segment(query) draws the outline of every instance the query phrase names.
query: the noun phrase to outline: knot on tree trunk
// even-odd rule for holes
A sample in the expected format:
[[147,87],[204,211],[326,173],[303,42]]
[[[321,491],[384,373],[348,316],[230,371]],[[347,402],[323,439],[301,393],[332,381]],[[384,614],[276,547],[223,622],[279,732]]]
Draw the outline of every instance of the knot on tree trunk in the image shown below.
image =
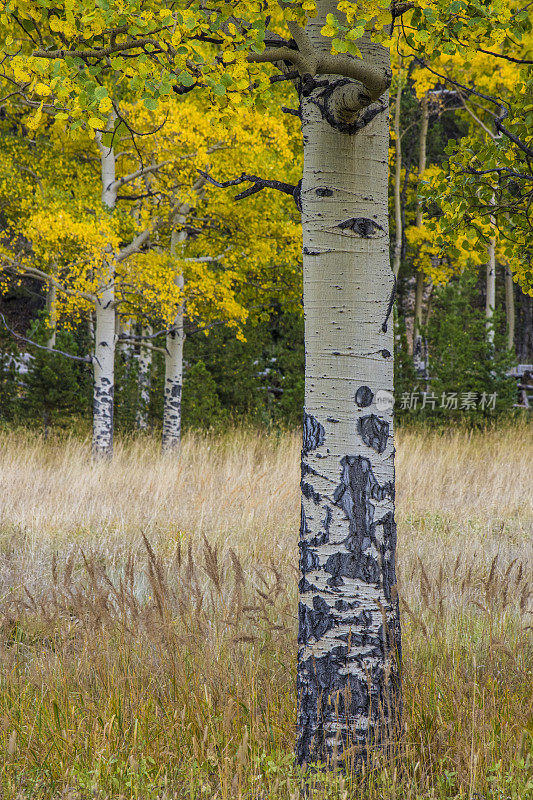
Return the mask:
[[350,135],[355,133],[368,125],[375,116],[388,108],[386,100],[382,97],[376,100],[374,93],[370,92],[361,82],[348,78],[342,78],[334,81],[328,80],[315,81],[311,76],[305,76],[302,88],[302,94],[310,96],[311,101],[318,107],[323,118],[334,128],[340,132]]

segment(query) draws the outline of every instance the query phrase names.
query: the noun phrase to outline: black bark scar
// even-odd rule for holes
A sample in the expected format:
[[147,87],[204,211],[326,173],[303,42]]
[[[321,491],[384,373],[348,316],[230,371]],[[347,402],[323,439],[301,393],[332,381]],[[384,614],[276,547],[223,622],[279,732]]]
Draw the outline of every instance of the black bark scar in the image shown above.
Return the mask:
[[[384,669],[389,657],[400,649],[400,635],[395,588],[394,553],[396,531],[392,512],[375,522],[375,501],[394,497],[393,483],[380,484],[375,477],[369,460],[358,456],[346,456],[341,461],[341,480],[334,494],[335,505],[343,511],[348,521],[348,534],[343,543],[343,552],[332,553],[327,559],[323,570],[331,576],[329,583],[331,600],[326,601],[308,581],[305,572],[319,566],[314,550],[316,538],[300,545],[302,575],[300,591],[316,594],[299,608],[299,633],[300,655],[297,678],[299,735],[297,753],[298,763],[331,762],[336,747],[339,752],[356,744],[360,748],[356,760],[364,760],[370,744],[377,744],[380,731],[396,724],[398,717],[399,677],[394,654],[390,673]],[[353,597],[344,598],[338,588],[346,577],[355,578],[383,588],[384,597],[390,605],[387,625],[376,628],[373,613]],[[342,624],[350,628],[335,632],[333,645],[322,654],[305,656],[305,649]],[[386,716],[386,725],[379,719],[366,727],[371,708]],[[332,725],[338,728],[340,740],[333,746],[331,732]],[[302,536],[310,536],[307,521],[302,511]],[[327,530],[333,517],[328,508],[322,529]]]
[[374,395],[371,389],[365,385],[361,385],[357,390],[355,396],[355,401],[357,405],[363,408],[370,406],[374,398]]
[[[343,510],[349,522],[349,532],[345,542],[346,552],[335,553],[328,558],[323,569],[331,575],[327,585],[334,586],[342,586],[344,578],[360,579],[368,583],[379,584],[381,581],[385,599],[390,600],[396,580],[394,561],[396,538],[396,527],[392,512],[387,512],[379,521],[374,521],[375,506],[372,500],[381,500],[394,497],[394,487],[392,483],[380,484],[375,477],[369,460],[360,456],[346,456],[341,461],[341,481],[334,494],[335,504]],[[377,537],[378,528],[382,529],[380,538]]]
[[343,230],[350,230],[364,238],[370,238],[379,230],[383,231],[383,227],[373,220],[366,218],[351,218],[340,223],[337,227]]
[[317,421],[315,417],[309,414],[304,409],[303,418],[303,436],[302,457],[323,444],[325,439],[325,432],[323,426]]
[[359,418],[357,422],[357,429],[364,443],[371,447],[379,453],[383,453],[387,445],[389,434],[389,424],[385,421],[373,414]]
[[386,316],[384,322],[381,327],[382,332],[386,333],[388,326],[388,322],[393,306],[395,300],[397,284],[396,276],[394,276],[394,282],[393,287],[389,301]]

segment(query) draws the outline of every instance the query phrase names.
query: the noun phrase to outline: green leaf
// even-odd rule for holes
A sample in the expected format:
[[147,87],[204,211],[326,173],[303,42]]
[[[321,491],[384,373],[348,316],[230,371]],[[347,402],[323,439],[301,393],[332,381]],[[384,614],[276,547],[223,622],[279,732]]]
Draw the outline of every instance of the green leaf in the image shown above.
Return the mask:
[[348,48],[347,42],[343,40],[336,38],[334,38],[332,42],[332,46],[335,48],[337,52],[341,52],[342,53],[347,52]]
[[193,85],[195,81],[193,77],[187,72],[183,71],[177,77],[178,82],[182,85],[188,87]]
[[143,101],[144,105],[147,109],[152,111],[156,111],[158,107],[158,103],[156,99],[152,98],[145,98]]

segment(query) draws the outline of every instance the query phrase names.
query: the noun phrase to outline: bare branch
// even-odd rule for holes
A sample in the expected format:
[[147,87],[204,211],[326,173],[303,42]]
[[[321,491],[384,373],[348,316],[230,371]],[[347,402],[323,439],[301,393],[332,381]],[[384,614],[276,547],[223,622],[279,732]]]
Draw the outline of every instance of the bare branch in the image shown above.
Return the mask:
[[146,229],[139,234],[125,247],[118,253],[115,259],[116,263],[120,263],[139,251],[142,247],[149,239],[151,234],[155,229],[155,227],[151,227]]
[[3,314],[0,312],[0,316],[6,328],[14,337],[42,350],[53,353],[57,353],[76,361],[89,364],[93,363],[93,357],[89,355],[82,357],[77,356],[58,349],[39,344],[36,342],[14,331],[8,324]]
[[157,171],[165,166],[172,163],[172,160],[168,160],[158,164],[142,168],[113,182],[109,188],[112,189],[117,190],[126,184],[140,177]]
[[252,53],[248,55],[247,59],[249,63],[265,63],[288,62],[294,64],[298,69],[300,74],[317,74],[313,67],[298,50],[294,50],[288,47],[277,47],[275,48],[267,48],[261,53]]
[[222,182],[217,181],[206,172],[199,170],[197,171],[211,184],[219,188],[226,188],[239,185],[246,182],[252,183],[253,185],[236,196],[234,200],[240,200],[252,195],[266,188],[271,188],[289,195],[293,197],[298,208],[299,208],[299,196],[300,186],[286,183],[275,180],[265,179],[253,175],[243,174],[238,178]]
[[93,294],[79,290],[72,290],[67,288],[51,275],[35,267],[22,267],[14,263],[8,264],[3,263],[0,267],[20,277],[32,277],[44,283],[51,283],[60,291],[68,296],[81,297],[91,302],[95,302],[96,298]]
[[34,50],[31,56],[46,59],[63,59],[66,57],[77,57],[83,60],[90,58],[104,58],[116,53],[138,48],[143,48],[148,44],[153,45],[157,50],[161,52],[161,47],[160,42],[150,37],[133,40],[129,40],[123,43],[113,45],[106,48],[87,50],[67,50],[63,49],[55,50]]

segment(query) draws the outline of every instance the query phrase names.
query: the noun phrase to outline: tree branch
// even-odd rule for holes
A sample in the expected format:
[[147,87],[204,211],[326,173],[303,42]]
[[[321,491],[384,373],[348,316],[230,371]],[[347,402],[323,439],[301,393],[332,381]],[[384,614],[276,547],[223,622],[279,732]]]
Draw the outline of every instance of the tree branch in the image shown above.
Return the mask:
[[64,286],[52,276],[41,270],[35,267],[25,267],[21,270],[14,264],[3,264],[2,268],[20,277],[32,277],[44,283],[51,283],[60,291],[68,296],[81,297],[91,302],[95,302],[96,298],[93,294],[79,290],[71,290]]
[[55,50],[34,50],[31,56],[35,57],[49,59],[63,59],[68,56],[81,58],[83,60],[90,58],[104,58],[116,53],[138,48],[143,48],[146,44],[151,44],[160,52],[161,48],[160,42],[150,37],[132,40],[119,44],[112,45],[106,48],[102,48],[98,50],[67,50],[63,49]]
[[271,188],[291,196],[299,208],[299,185],[293,185],[275,180],[265,179],[253,175],[243,174],[238,178],[222,182],[217,181],[206,172],[198,170],[201,175],[210,183],[219,188],[226,188],[239,185],[245,182],[249,182],[254,185],[236,195],[235,200],[240,200],[250,196],[266,188]]
[[132,255],[140,250],[143,245],[147,242],[151,234],[155,229],[155,227],[151,227],[146,229],[139,234],[125,247],[118,253],[115,259],[116,263],[120,263]]
[[294,50],[288,47],[267,48],[261,53],[252,53],[248,55],[247,59],[249,63],[265,63],[288,62],[296,66],[300,74],[316,74],[312,67],[313,67],[298,50]]
[[53,353],[57,353],[79,362],[90,364],[93,362],[93,357],[89,355],[82,357],[77,356],[55,348],[51,348],[40,344],[22,335],[11,329],[2,313],[0,313],[0,316],[7,330],[15,337],[42,350]]
[[172,160],[167,160],[159,164],[141,168],[134,172],[114,181],[108,188],[111,189],[117,190],[126,184],[138,178],[156,171],[167,165],[172,163]]

